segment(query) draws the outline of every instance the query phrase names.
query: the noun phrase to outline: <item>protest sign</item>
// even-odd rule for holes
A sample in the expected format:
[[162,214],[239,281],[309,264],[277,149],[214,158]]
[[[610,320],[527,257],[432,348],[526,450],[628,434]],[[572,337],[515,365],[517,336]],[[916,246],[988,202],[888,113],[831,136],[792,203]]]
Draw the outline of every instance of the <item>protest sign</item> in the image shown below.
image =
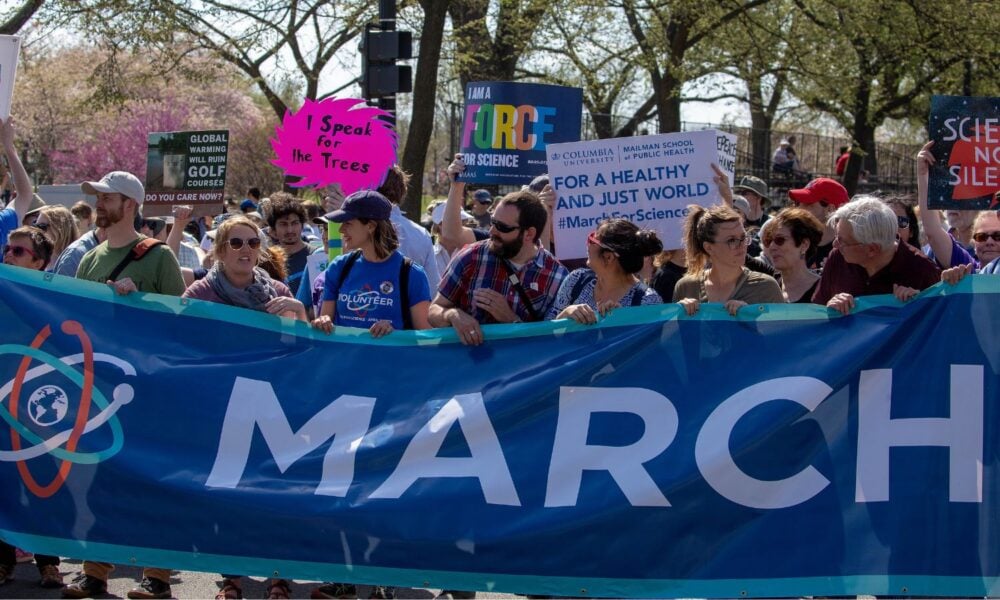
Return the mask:
[[690,203],[705,206],[720,202],[711,165],[721,163],[724,148],[728,157],[730,138],[714,130],[698,131],[551,145],[548,152],[548,171],[557,197],[554,218],[554,232],[557,256],[561,259],[578,259],[586,256],[586,238],[602,221],[612,218],[626,218],[640,227],[657,231],[666,249],[681,248],[681,228]]
[[458,179],[466,182],[521,185],[529,183],[533,178],[546,172],[546,148],[549,144],[579,140],[582,109],[582,89],[549,85],[501,82],[477,82],[467,84],[465,95],[466,100],[460,148],[467,169]]
[[948,96],[932,96],[928,130],[934,143],[932,150],[936,162],[929,172],[928,206],[933,209],[960,210],[980,210],[999,207],[993,195],[1000,190],[1000,98]]
[[347,195],[362,189],[377,189],[383,182],[388,171],[396,163],[397,137],[390,121],[392,115],[380,109],[367,106],[364,100],[328,98],[320,101],[306,100],[298,112],[287,111],[281,125],[275,128],[276,137],[270,140],[277,157],[272,163],[284,170],[288,177],[300,177],[290,184],[294,187],[321,187],[337,183]]
[[194,209],[193,216],[214,215],[224,211],[224,192],[226,177],[229,137],[227,130],[150,133],[148,137],[146,182],[143,213],[146,217],[171,215],[173,205],[191,205]]
[[0,35],[0,118],[5,120],[10,116],[10,112],[20,47],[21,36]]
[[1000,277],[970,276],[956,286],[938,285],[903,305],[892,296],[858,297],[856,310],[845,318],[817,305],[763,304],[732,318],[720,304],[706,304],[691,318],[677,304],[621,308],[592,326],[566,321],[484,326],[482,347],[463,347],[452,328],[396,332],[375,340],[368,331],[339,327],[329,336],[300,322],[234,306],[141,293],[120,297],[106,285],[23,269],[0,269],[0,479],[0,539],[37,553],[168,568],[318,580],[580,597],[772,597],[884,595],[984,597],[1000,593],[1000,383],[995,325],[1000,319]]

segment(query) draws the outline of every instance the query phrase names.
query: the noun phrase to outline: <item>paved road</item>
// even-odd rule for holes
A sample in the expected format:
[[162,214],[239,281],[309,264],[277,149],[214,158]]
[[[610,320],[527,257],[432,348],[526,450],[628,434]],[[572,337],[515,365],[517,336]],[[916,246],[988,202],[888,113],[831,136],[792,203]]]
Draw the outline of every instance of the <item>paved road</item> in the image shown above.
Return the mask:
[[[173,597],[179,600],[213,598],[218,591],[221,577],[215,573],[182,571],[174,573],[171,583]],[[44,589],[38,586],[38,572],[33,563],[22,563],[16,567],[14,581],[0,587],[0,598],[22,598],[57,599],[61,598],[60,590]],[[128,591],[136,586],[140,578],[141,569],[135,567],[119,566],[112,572],[109,582],[108,593],[101,598],[125,598]],[[243,578],[244,598],[266,598],[265,578]],[[397,593],[397,598],[412,598],[428,600],[435,597],[438,590],[404,588]],[[81,570],[81,561],[63,559],[60,569],[67,583]],[[309,592],[320,583],[295,581],[292,586],[292,598],[309,598]],[[519,596],[493,593],[479,593],[476,598],[487,599],[515,599]],[[367,599],[370,588],[359,586],[359,596]]]

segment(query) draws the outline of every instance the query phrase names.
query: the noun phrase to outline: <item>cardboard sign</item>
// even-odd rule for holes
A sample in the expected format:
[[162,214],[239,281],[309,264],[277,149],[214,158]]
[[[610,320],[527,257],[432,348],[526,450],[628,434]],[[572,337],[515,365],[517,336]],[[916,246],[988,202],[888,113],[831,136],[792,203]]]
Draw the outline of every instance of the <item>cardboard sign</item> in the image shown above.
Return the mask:
[[468,83],[465,94],[466,100],[460,147],[467,168],[459,179],[466,182],[523,185],[546,172],[546,149],[549,144],[579,140],[582,110],[582,89],[548,85],[501,82]]
[[1000,188],[1000,98],[945,96],[933,96],[928,130],[931,138],[935,143],[931,150],[937,162],[929,172],[928,206],[932,209],[969,210],[980,210],[999,207],[994,195]]
[[194,216],[215,215],[224,211],[224,193],[227,166],[229,135],[227,130],[152,133],[148,135],[147,164],[145,190],[146,194],[142,211],[145,216],[156,216],[171,215],[173,205],[190,205],[194,207]]
[[0,119],[6,120],[10,116],[10,112],[12,100],[21,40],[21,36],[0,35]]
[[338,182],[346,195],[364,189],[376,189],[381,186],[388,171],[396,162],[397,137],[390,121],[391,115],[383,110],[367,106],[364,100],[329,98],[321,101],[307,100],[297,112],[287,111],[281,125],[276,127],[276,137],[270,140],[277,157],[272,163],[284,170],[288,177],[299,177],[298,181],[290,184],[294,187],[324,187]]
[[711,163],[734,166],[735,161],[725,161],[730,151],[720,152],[730,144],[735,152],[732,136],[712,130],[622,138],[552,145],[548,152],[548,171],[557,197],[554,218],[554,231],[557,257],[561,259],[578,259],[586,256],[586,238],[604,219],[625,218],[642,228],[656,230],[666,249],[682,248],[681,229],[689,204],[706,206],[720,202]]

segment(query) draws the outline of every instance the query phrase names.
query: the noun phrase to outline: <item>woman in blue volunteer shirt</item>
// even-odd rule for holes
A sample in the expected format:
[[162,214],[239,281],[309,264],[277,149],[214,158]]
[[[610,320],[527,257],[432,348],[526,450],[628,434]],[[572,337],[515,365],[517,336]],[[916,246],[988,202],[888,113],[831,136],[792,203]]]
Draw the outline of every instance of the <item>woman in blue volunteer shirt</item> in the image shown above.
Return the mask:
[[381,337],[396,329],[430,329],[427,317],[430,300],[429,284],[423,269],[406,258],[398,251],[398,239],[390,221],[391,203],[376,191],[362,190],[347,197],[341,208],[326,215],[328,221],[339,223],[344,253],[330,264],[325,273],[325,282],[320,315],[312,322],[312,326],[329,334],[335,326],[368,328],[373,337]]

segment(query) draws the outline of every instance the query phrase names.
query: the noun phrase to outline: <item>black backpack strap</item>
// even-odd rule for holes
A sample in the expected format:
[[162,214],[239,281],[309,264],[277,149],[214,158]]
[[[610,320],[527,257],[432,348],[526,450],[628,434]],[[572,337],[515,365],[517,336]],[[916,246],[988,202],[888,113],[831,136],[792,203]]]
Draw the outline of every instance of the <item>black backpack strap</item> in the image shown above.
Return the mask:
[[348,257],[339,275],[337,285],[337,294],[339,291],[354,265],[360,256],[362,252],[361,250],[354,250]]
[[164,243],[153,238],[145,238],[137,243],[132,248],[114,269],[108,277],[109,281],[116,281],[118,277],[127,266],[132,262],[141,259],[151,249]]
[[583,274],[578,278],[571,291],[570,302],[573,303],[577,301],[585,287],[593,280],[596,279],[596,275],[591,270],[585,270]]
[[524,305],[530,316],[532,321],[541,321],[542,319],[538,312],[533,305],[511,264],[505,258],[502,262],[508,271],[508,279]]
[[647,290],[647,286],[643,285],[638,285],[632,290],[630,305],[634,307],[636,306],[640,306]]
[[400,269],[399,280],[402,318],[404,330],[413,330],[413,324],[408,291],[409,280],[412,263],[410,258],[404,256]]

